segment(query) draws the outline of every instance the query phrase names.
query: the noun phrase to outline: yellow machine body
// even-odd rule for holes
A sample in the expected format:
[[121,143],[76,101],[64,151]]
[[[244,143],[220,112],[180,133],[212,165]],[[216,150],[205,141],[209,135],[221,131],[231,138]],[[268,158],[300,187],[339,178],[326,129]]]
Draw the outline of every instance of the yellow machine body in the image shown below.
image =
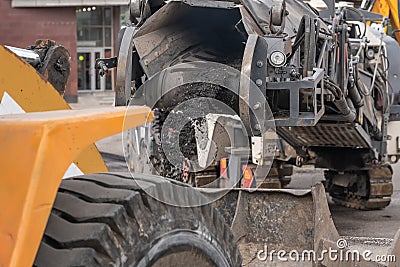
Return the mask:
[[[58,110],[67,110],[71,109],[70,107],[49,82],[45,80],[38,74],[34,68],[4,47],[0,46],[0,75],[0,100],[5,93],[9,94],[25,112],[34,112]],[[74,161],[81,171],[86,174],[88,173],[105,172],[107,168],[102,158],[95,145],[93,143],[81,153]]]
[[[379,0],[374,3],[374,4],[371,11],[374,12],[382,14],[384,16],[389,18],[393,29],[394,30],[400,30],[400,1],[398,0]],[[398,31],[395,34],[396,39],[400,45],[400,32]]]
[[[105,166],[99,168],[98,161],[93,165],[85,163],[88,158],[95,159],[94,153],[98,151],[92,144],[98,140],[152,120],[152,114],[149,108],[145,107],[117,108],[107,108],[95,110],[70,110],[48,111],[54,109],[68,109],[67,105],[57,100],[57,92],[37,74],[35,70],[0,45],[0,60],[8,64],[0,64],[0,91],[2,95],[6,91],[26,112],[43,111],[30,113],[6,115],[0,116],[0,164],[2,171],[0,191],[0,266],[32,266],[38,248],[61,180],[69,165],[75,161],[84,172],[96,172],[106,170]],[[46,107],[41,106],[40,102],[49,103]]]

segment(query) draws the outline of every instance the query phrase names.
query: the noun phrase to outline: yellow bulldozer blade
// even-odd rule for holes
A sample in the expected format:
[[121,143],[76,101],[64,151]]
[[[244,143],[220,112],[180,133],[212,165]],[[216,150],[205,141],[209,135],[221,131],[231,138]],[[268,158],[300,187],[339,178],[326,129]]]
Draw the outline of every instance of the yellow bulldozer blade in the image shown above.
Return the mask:
[[[25,112],[33,112],[57,110],[67,110],[71,109],[70,107],[49,82],[48,82],[31,66],[9,50],[3,46],[0,46],[0,101],[6,92]],[[99,152],[93,143],[73,160],[77,167],[85,174],[107,171],[107,168]]]

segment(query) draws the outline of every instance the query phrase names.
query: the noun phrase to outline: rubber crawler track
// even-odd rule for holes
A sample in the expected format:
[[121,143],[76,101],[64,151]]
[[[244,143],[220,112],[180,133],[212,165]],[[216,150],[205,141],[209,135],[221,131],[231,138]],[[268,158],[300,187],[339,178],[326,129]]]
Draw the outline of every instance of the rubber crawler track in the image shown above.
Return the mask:
[[367,186],[369,195],[366,197],[362,197],[355,194],[350,195],[348,194],[343,194],[340,196],[332,197],[333,201],[338,204],[350,208],[364,210],[373,210],[382,209],[386,207],[390,204],[391,200],[391,196],[393,193],[392,177],[393,173],[390,167],[386,166],[380,166],[382,167],[373,168],[367,171],[366,173],[368,180]]

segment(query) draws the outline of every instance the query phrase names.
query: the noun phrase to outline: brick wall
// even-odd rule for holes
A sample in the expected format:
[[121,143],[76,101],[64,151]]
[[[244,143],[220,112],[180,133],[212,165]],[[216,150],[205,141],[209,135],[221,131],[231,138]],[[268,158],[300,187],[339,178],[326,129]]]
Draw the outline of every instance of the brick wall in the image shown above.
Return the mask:
[[76,46],[77,42],[76,31],[76,15],[74,7],[54,8],[11,8],[11,0],[0,0],[0,16],[1,20],[0,27],[0,44],[4,44],[24,48],[35,43],[35,39],[50,39],[54,40],[59,44],[64,46],[70,52],[71,58],[71,73],[65,95],[65,99],[70,102],[77,102],[77,50]]

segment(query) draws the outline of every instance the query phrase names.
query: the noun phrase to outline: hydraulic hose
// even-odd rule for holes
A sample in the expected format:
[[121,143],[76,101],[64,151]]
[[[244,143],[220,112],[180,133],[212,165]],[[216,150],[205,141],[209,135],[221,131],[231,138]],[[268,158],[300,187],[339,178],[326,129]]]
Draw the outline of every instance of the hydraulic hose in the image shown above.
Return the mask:
[[335,99],[333,102],[333,103],[339,111],[342,114],[337,118],[342,118],[346,121],[348,122],[352,122],[355,121],[356,117],[357,117],[355,108],[354,107],[352,102],[349,98],[345,99],[342,95],[339,99]]

